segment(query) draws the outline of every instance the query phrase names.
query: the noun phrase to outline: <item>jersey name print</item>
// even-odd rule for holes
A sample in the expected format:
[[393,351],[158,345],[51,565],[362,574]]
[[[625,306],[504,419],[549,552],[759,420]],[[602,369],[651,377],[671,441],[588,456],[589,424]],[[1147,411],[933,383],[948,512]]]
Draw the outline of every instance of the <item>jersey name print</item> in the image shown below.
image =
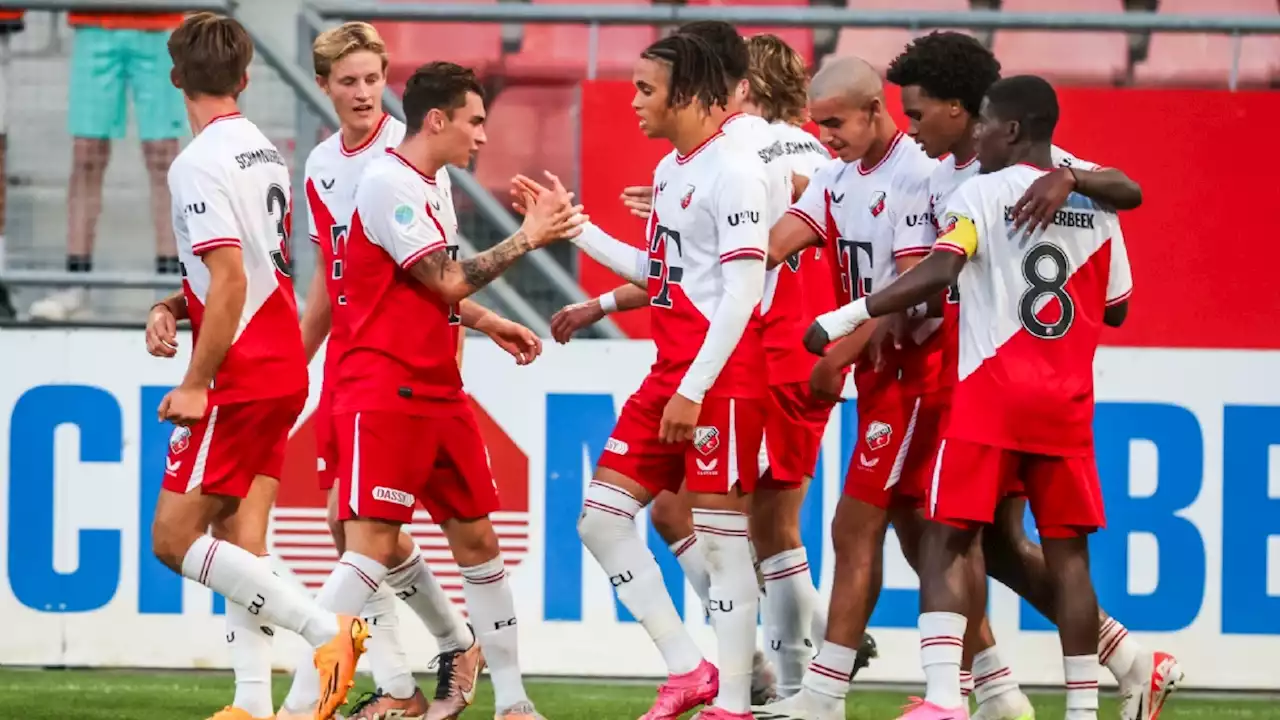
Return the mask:
[[[767,210],[769,199],[769,183],[763,163],[734,139],[719,133],[683,157],[673,151],[658,164],[654,177],[654,207],[648,222],[648,288],[652,313],[652,332],[659,355],[645,383],[644,389],[669,396],[673,394],[701,347],[719,302],[725,296],[722,263],[750,258],[764,261],[768,237]],[[761,397],[764,392],[764,372],[759,323],[752,322],[708,393],[708,397]]]
[[1049,228],[1030,235],[1011,227],[1012,208],[1030,185],[1047,171],[1026,165],[1018,165],[971,179],[955,192],[940,223],[945,234],[937,241],[937,249],[965,254],[970,259],[959,276],[958,380],[953,397],[953,413],[946,437],[1027,452],[1052,455],[1083,455],[1092,452],[1093,362],[1107,305],[1127,300],[1133,284],[1118,216],[1081,195],[1072,194]]
[[287,251],[291,224],[290,173],[280,153],[253,123],[237,113],[213,119],[174,160],[168,172],[174,232],[183,274],[183,287],[195,338],[198,343],[211,278],[201,256],[220,247],[240,248],[246,281],[245,300],[236,334],[210,390],[210,402],[214,405],[288,396],[307,389],[307,374]]

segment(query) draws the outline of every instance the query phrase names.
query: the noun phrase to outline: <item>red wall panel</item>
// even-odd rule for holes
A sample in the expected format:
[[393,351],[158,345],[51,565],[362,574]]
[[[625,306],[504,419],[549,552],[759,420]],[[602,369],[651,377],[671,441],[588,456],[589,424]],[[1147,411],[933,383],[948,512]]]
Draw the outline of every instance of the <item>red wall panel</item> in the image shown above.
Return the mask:
[[[1280,207],[1280,184],[1274,175],[1279,153],[1262,132],[1280,116],[1280,93],[1189,90],[1061,88],[1058,144],[1081,158],[1122,169],[1144,186],[1144,207],[1122,216],[1135,279],[1135,293],[1127,326],[1105,337],[1109,345],[1280,349],[1280,293],[1249,244],[1271,237],[1274,214]],[[583,93],[582,196],[594,221],[611,233],[640,244],[644,223],[628,214],[617,198],[624,185],[649,183],[654,165],[670,148],[663,142],[648,140],[639,132],[630,104],[633,88],[622,82],[586,83]],[[598,294],[619,284],[615,275],[584,258],[580,275],[587,291]],[[648,336],[647,310],[616,317],[626,331],[638,337]],[[896,92],[890,87],[888,104],[905,129]]]

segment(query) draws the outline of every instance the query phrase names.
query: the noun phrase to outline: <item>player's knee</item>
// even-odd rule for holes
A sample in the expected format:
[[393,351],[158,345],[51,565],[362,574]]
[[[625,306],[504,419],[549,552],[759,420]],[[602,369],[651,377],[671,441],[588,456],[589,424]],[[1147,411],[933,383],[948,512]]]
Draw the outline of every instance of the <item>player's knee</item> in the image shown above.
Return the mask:
[[694,534],[690,511],[681,500],[678,495],[671,493],[663,493],[656,497],[651,505],[649,514],[651,522],[658,533],[669,545]]
[[168,567],[181,573],[182,564],[188,550],[199,535],[160,518],[156,518],[152,527],[152,550],[155,557]]
[[631,519],[609,512],[591,507],[584,507],[577,524],[579,536],[585,546],[594,553],[610,545],[629,532],[634,533],[634,524]]

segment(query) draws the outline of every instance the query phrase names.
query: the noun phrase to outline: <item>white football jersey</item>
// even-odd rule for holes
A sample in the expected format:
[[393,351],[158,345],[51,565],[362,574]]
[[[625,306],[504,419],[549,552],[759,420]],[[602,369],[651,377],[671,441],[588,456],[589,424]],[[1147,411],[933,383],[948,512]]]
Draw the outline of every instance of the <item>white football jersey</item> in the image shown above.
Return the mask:
[[[647,283],[652,311],[652,332],[659,356],[645,385],[660,393],[673,394],[704,341],[710,321],[724,295],[721,263],[747,258],[765,260],[768,238],[767,208],[771,200],[771,184],[765,166],[755,154],[753,146],[745,146],[721,131],[684,157],[672,151],[656,166],[653,183],[654,205],[647,228],[649,262]],[[759,329],[749,328],[708,395],[758,398],[764,390]]]
[[784,160],[773,127],[761,117],[737,113],[728,117],[721,125],[722,132],[764,165],[768,183],[768,197],[765,209],[765,227],[771,227],[786,211],[790,204],[793,186],[790,168]]
[[1022,164],[970,179],[953,194],[942,221],[943,235],[936,244],[939,250],[962,253],[969,259],[960,274],[958,385],[954,393],[951,437],[1040,454],[1077,453],[1091,447],[1093,364],[1106,306],[1127,299],[1132,289],[1131,273],[1118,217],[1082,195],[1072,193],[1048,229],[1028,235],[1011,227],[1012,208],[1030,185],[1047,171]]
[[[358,147],[346,148],[340,132],[335,132],[314,148],[306,160],[305,173],[309,215],[309,236],[313,242],[340,249],[354,209],[356,185],[369,160],[382,155],[386,149],[398,146],[405,136],[405,124],[387,114],[382,119],[371,137]],[[340,254],[336,248],[332,253]],[[442,169],[441,174],[447,176]]]
[[172,200],[172,220],[189,314],[198,339],[211,277],[200,256],[219,247],[240,247],[247,284],[244,304],[232,345],[213,383],[217,402],[235,402],[286,395],[306,388],[306,371],[290,269],[287,243],[291,226],[290,172],[280,152],[253,123],[238,113],[215,118],[187,145],[170,166],[167,177]]
[[898,132],[885,155],[874,167],[864,167],[861,162],[845,163],[834,161],[815,174],[805,192],[790,210],[820,232],[828,228],[828,220],[834,223],[836,260],[841,274],[836,298],[842,306],[882,288],[897,276],[895,258],[927,254],[937,236],[928,214],[928,180],[936,165],[913,140]]
[[[940,161],[929,179],[930,213],[936,228],[938,220],[954,192],[961,184],[980,173],[980,164],[975,157],[964,163],[958,164],[954,155],[948,155]],[[1051,156],[1056,167],[1074,167],[1084,170],[1095,170],[1100,167],[1096,164],[1079,158],[1054,145],[1051,149]]]

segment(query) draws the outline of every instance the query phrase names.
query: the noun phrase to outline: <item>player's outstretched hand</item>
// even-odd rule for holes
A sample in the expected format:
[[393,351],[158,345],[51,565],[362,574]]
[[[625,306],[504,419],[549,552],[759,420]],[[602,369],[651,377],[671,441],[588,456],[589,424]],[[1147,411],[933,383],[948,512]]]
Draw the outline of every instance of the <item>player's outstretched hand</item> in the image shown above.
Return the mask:
[[599,321],[605,317],[605,313],[598,300],[594,298],[585,302],[568,305],[555,313],[551,319],[552,338],[561,345],[567,343],[578,330],[589,326]]
[[544,173],[552,186],[546,187],[523,175],[517,175],[513,180],[513,188],[521,196],[518,202],[524,209],[525,218],[522,229],[536,247],[541,247],[563,239],[571,239],[582,232],[582,226],[588,219],[581,205],[572,205],[573,195],[565,189],[558,177],[548,171]]
[[653,195],[653,188],[649,186],[631,186],[624,188],[620,198],[632,214],[643,219],[648,219],[652,211]]
[[671,398],[665,407],[661,422],[659,440],[666,443],[692,442],[694,435],[694,431],[701,409],[701,405],[677,393]]
[[176,356],[178,344],[176,333],[177,329],[175,316],[162,304],[156,304],[149,313],[146,324],[145,334],[147,350],[152,356],[170,358]]
[[189,426],[201,420],[205,415],[208,405],[208,388],[194,388],[182,386],[178,386],[165,395],[158,408],[158,416],[161,421],[168,421],[181,426]]
[[542,340],[530,329],[518,323],[504,318],[500,318],[490,326],[481,330],[500,347],[515,358],[517,365],[522,366],[532,363],[542,352]]
[[1060,168],[1049,172],[1038,178],[1030,185],[1013,208],[1012,217],[1013,227],[1031,234],[1039,230],[1047,230],[1051,224],[1055,214],[1065,203],[1075,186],[1075,177],[1068,168]]
[[809,383],[811,395],[827,402],[844,403],[842,393],[844,385],[844,376],[840,367],[825,355],[813,366]]

